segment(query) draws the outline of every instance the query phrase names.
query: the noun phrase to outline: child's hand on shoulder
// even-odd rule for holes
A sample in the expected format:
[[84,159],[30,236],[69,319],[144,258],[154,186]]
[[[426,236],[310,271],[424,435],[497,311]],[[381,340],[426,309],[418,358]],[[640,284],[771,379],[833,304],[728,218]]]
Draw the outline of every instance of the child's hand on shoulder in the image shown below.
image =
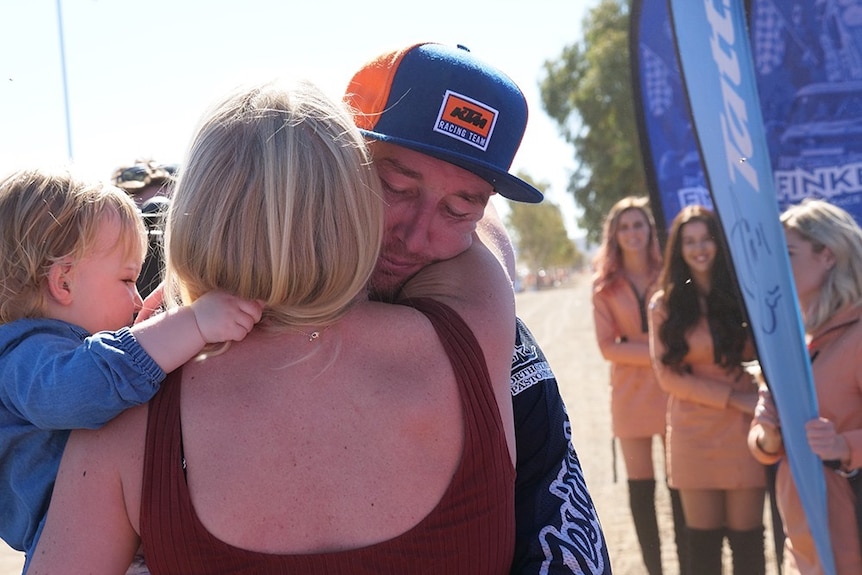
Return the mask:
[[206,343],[217,343],[229,341],[242,341],[261,318],[264,306],[263,302],[246,300],[237,297],[220,291],[213,291],[202,295],[190,305],[202,337]]

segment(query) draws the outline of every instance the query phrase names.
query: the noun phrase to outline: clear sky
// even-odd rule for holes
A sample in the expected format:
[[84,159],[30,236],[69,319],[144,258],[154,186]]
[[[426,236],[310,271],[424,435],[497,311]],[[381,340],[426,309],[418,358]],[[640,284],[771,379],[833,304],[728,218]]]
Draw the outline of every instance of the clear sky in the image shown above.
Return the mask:
[[421,41],[466,45],[476,56],[504,70],[525,91],[531,112],[527,132],[513,166],[552,186],[547,198],[561,206],[571,235],[576,234],[573,201],[565,189],[574,166],[573,151],[541,108],[538,84],[543,61],[557,58],[564,47],[581,39],[581,20],[596,0],[436,0],[430,3],[399,0],[369,0],[357,3],[340,0],[60,0],[62,19],[62,50],[57,0],[0,0],[0,175],[26,165],[68,162],[70,133],[72,161],[93,177],[108,178],[113,169],[147,155],[165,163],[180,162],[195,124],[207,105],[228,89],[242,82],[279,76],[309,78],[338,98],[355,70],[367,60],[384,51]]

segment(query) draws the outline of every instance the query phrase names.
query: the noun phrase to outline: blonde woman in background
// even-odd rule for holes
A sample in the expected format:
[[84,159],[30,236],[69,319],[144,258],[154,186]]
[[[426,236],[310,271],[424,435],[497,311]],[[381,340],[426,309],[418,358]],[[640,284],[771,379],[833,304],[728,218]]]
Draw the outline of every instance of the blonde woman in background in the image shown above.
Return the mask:
[[[610,210],[604,222],[602,242],[594,259],[593,308],[597,342],[603,357],[610,362],[611,408],[613,432],[621,447],[628,480],[630,508],[648,575],[660,575],[662,571],[660,540],[655,509],[656,475],[652,448],[654,436],[665,437],[667,395],[656,380],[650,361],[647,310],[661,267],[661,258],[655,226],[647,198],[634,196],[621,199]],[[677,491],[671,490],[678,552],[685,552],[680,537],[684,527]]]
[[[847,212],[822,200],[807,200],[789,208],[781,215],[786,237],[790,261],[811,355],[815,390],[820,417],[807,422],[806,430],[810,447],[824,462],[823,472],[826,481],[829,531],[838,575],[857,575],[862,573],[862,560],[856,511],[857,497],[846,477],[858,474],[862,463],[862,313],[862,230]],[[786,535],[785,574],[822,575],[812,536],[787,462],[780,430],[780,421],[768,390],[762,388],[754,421],[749,434],[749,447],[756,458],[766,464],[779,462],[776,478],[776,497]]]

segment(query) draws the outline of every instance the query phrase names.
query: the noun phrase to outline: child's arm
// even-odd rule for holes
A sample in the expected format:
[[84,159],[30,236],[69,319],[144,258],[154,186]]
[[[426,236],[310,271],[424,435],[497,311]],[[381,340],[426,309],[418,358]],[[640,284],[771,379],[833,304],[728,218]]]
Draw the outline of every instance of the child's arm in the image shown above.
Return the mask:
[[173,371],[200,353],[206,344],[242,340],[260,319],[263,305],[259,302],[244,300],[222,292],[208,292],[189,305],[173,309],[154,316],[133,326],[131,330],[139,344],[165,372]]
[[81,329],[63,323],[29,320],[2,326],[7,332],[5,339],[19,343],[13,353],[6,354],[0,365],[0,401],[10,413],[42,429],[98,428],[124,410],[147,401],[157,392],[166,372],[175,369],[199,353],[207,343],[243,339],[261,316],[261,303],[244,301],[219,293],[207,294],[190,306],[156,316],[131,328],[89,335]]

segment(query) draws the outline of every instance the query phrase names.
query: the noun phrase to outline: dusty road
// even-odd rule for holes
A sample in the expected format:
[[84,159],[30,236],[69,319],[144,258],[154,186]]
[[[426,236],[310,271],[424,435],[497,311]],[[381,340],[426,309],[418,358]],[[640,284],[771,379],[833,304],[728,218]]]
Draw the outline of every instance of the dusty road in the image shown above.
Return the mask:
[[[608,367],[599,353],[594,336],[588,278],[582,276],[574,279],[570,285],[557,289],[527,292],[517,295],[518,312],[536,336],[557,376],[571,420],[574,440],[591,494],[597,507],[609,548],[614,575],[641,575],[645,573],[629,512],[625,472],[622,461],[617,461],[617,481],[614,480],[609,404]],[[666,575],[678,575],[667,492],[661,484],[658,490],[659,518],[663,541],[662,552]],[[21,555],[3,546],[0,541],[0,575],[18,575],[24,562]],[[770,540],[767,549],[767,575],[778,575]],[[656,453],[660,458],[660,447],[656,444]]]
[[[629,510],[625,468],[618,452],[614,463],[609,407],[608,366],[600,354],[595,339],[588,276],[575,277],[569,286],[552,290],[527,292],[517,295],[517,310],[538,340],[556,374],[572,425],[573,440],[608,543],[614,575],[645,575],[645,571]],[[661,475],[657,489],[657,504],[662,541],[662,553],[665,575],[679,575],[668,493]],[[771,539],[771,531],[767,514],[767,575],[778,575]],[[661,444],[657,439],[654,445],[656,461],[663,465]],[[730,558],[725,556],[725,574],[730,575]]]
[[[557,377],[572,425],[573,442],[578,453],[589,489],[599,514],[609,549],[614,575],[642,575],[646,573],[629,513],[625,469],[618,452],[615,474],[609,405],[608,365],[601,356],[595,340],[588,277],[581,276],[574,279],[571,285],[553,290],[525,292],[517,296],[517,313],[527,324],[538,340]],[[666,489],[660,485],[657,490],[663,561],[666,575],[678,575],[669,502]],[[656,441],[656,453],[660,457],[660,444]]]

